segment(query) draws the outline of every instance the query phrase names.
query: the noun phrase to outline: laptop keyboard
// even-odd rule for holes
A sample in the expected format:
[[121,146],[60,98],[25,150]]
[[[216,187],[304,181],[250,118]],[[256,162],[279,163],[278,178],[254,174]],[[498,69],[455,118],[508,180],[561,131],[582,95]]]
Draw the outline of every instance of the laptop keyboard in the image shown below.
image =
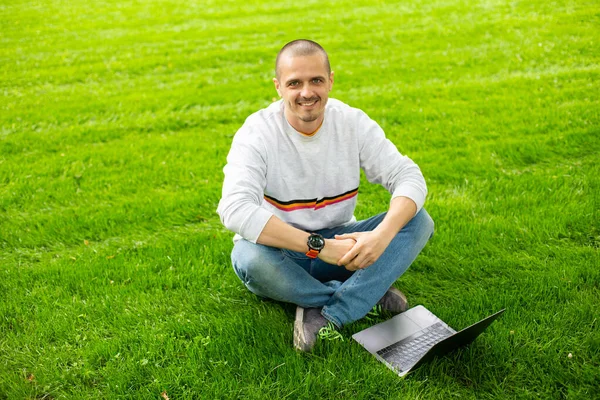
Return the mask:
[[419,332],[420,335],[416,337],[413,335],[378,351],[377,354],[386,360],[390,364],[395,367],[399,367],[401,371],[405,371],[411,367],[434,345],[454,333],[444,326],[440,321],[433,325]]

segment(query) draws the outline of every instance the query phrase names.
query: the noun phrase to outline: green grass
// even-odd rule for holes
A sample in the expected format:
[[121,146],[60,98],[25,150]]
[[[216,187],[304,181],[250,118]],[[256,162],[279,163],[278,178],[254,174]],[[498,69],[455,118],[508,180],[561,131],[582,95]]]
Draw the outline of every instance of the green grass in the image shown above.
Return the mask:
[[[12,1],[0,5],[0,399],[119,398],[159,398],[164,391],[171,399],[390,398],[553,398],[600,399],[600,42],[600,7],[595,1],[447,1],[266,3],[253,1],[185,2],[149,0],[144,2]],[[317,39],[329,52],[336,79],[332,96],[362,109],[379,122],[399,148],[421,165],[431,191],[425,206],[436,222],[436,235],[398,284],[413,304],[423,304],[458,329],[506,306],[506,314],[472,345],[400,379],[351,340],[351,334],[381,319],[359,321],[342,329],[343,340],[320,342],[312,355],[298,354],[292,348],[293,306],[259,300],[243,288],[230,266],[231,234],[222,227],[216,214],[224,162],[233,135],[249,114],[269,104],[276,94],[271,83],[274,55],[286,41],[301,37]],[[386,209],[388,194],[363,182],[356,217],[363,218]]]

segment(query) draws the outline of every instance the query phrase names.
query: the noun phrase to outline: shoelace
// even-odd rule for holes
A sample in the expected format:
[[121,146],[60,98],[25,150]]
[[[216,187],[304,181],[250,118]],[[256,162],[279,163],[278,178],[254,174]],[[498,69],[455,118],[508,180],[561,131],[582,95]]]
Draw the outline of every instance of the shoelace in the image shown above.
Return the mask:
[[335,326],[332,322],[328,322],[327,326],[321,328],[319,331],[318,335],[320,339],[325,340],[337,340],[344,341],[344,339],[340,332],[337,331]]

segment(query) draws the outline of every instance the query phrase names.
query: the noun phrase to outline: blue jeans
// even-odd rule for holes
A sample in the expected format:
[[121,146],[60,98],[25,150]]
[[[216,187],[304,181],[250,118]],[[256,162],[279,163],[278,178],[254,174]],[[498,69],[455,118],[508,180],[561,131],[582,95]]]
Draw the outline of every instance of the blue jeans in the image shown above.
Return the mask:
[[[395,237],[377,261],[367,268],[351,272],[342,267],[326,263],[318,259],[311,259],[303,253],[256,244],[242,239],[237,241],[232,252],[232,261],[235,272],[249,290],[258,296],[270,298],[279,301],[293,303],[302,307],[322,308],[322,315],[338,327],[348,324],[365,316],[393,284],[406,270],[415,259],[433,234],[434,224],[428,213],[422,208]],[[373,230],[385,218],[385,212],[369,219],[337,227],[316,231],[326,238],[332,238],[338,234]]]

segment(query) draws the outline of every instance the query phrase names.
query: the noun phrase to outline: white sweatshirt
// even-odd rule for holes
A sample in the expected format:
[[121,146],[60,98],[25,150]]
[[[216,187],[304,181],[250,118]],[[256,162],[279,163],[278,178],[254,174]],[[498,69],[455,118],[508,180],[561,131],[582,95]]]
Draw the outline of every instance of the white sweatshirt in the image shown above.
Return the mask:
[[394,144],[386,138],[382,129],[362,111],[330,98],[326,106],[323,124],[314,135],[308,136],[298,132],[288,123],[284,115],[284,103],[280,100],[249,116],[234,138],[224,169],[224,180],[221,199],[217,211],[225,227],[247,240],[255,243],[271,216],[275,215],[286,223],[308,232],[338,226],[353,221],[362,167],[369,182],[383,185],[394,197],[403,196],[410,198],[417,204],[417,213],[423,206],[427,192],[425,181],[419,167],[409,158],[400,154]]

